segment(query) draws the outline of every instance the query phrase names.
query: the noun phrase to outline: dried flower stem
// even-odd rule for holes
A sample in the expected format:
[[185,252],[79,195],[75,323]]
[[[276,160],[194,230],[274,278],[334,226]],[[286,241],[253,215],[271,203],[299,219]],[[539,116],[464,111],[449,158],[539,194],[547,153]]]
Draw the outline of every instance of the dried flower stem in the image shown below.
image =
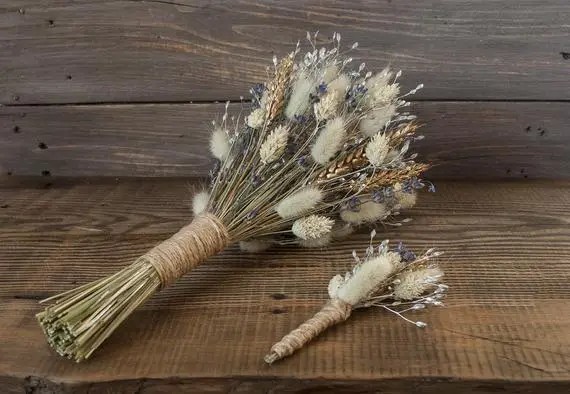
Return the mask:
[[278,342],[272,346],[270,353],[263,357],[266,363],[271,364],[276,361],[292,354],[303,347],[309,342],[330,327],[349,319],[353,307],[348,303],[338,299],[328,301],[322,309],[311,318],[285,336]]

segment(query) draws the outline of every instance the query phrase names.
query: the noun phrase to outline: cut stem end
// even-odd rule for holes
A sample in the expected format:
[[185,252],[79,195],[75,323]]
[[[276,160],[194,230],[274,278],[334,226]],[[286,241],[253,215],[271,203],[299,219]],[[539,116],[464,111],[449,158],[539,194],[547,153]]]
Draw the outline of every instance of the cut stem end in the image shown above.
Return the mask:
[[272,352],[266,355],[265,354],[264,360],[266,363],[270,365],[279,360],[280,358],[278,354],[274,352]]

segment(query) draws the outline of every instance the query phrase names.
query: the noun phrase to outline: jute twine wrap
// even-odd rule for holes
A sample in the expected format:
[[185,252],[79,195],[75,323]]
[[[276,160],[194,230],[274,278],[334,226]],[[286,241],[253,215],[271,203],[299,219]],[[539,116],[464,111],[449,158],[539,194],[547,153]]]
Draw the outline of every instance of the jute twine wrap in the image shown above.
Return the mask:
[[198,216],[188,225],[181,229],[175,234],[155,247],[140,258],[150,263],[156,269],[163,288],[171,284],[209,257],[222,251],[230,243],[230,238],[224,226],[213,214],[203,214]]
[[352,306],[348,303],[339,299],[330,299],[327,303],[318,313],[285,336],[277,343],[272,346],[269,354],[265,356],[265,361],[270,364],[274,362],[290,355],[301,348],[306,344],[328,328],[344,321],[348,319],[352,310]]

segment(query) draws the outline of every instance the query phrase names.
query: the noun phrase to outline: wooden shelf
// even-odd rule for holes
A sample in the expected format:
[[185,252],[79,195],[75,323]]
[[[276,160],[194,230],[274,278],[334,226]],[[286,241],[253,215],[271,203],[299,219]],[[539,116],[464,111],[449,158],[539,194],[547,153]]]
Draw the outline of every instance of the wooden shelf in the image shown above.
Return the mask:
[[34,318],[40,299],[116,271],[190,220],[191,191],[199,182],[184,179],[34,178],[5,177],[0,184],[0,339],[0,386],[8,393],[43,389],[56,392],[170,392],[329,391],[390,392],[415,390],[421,383],[422,392],[465,392],[539,389],[549,393],[570,388],[570,214],[570,182],[542,181],[495,182],[441,182],[436,194],[423,193],[419,206],[411,213],[414,221],[400,228],[386,228],[379,236],[405,242],[414,249],[437,246],[446,251],[442,261],[451,288],[446,307],[417,313],[429,326],[423,331],[379,310],[359,311],[347,322],[331,330],[297,354],[271,367],[261,359],[272,343],[316,311],[325,299],[327,279],[349,267],[352,248],[365,249],[368,237],[367,230],[325,251],[278,248],[259,254],[243,254],[233,247],[207,262],[172,287],[156,295],[145,307],[138,311],[86,363],[76,364],[60,358],[48,347]]

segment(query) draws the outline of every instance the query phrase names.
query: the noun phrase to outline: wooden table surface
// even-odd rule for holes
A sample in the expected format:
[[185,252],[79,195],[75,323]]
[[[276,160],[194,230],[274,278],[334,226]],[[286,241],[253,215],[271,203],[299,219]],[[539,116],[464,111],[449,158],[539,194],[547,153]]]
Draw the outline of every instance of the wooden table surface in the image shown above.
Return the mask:
[[[0,0],[0,393],[339,392],[481,393],[485,392],[570,393],[570,3],[566,0],[430,1],[142,1]],[[89,361],[78,365],[58,357],[47,345],[33,315],[40,310],[38,300],[116,271],[191,220],[190,197],[212,164],[207,155],[208,124],[230,99],[233,114],[242,110],[241,95],[263,78],[272,54],[284,55],[306,31],[320,30],[324,42],[339,30],[347,47],[358,40],[355,60],[378,70],[388,64],[404,71],[404,89],[422,82],[427,86],[411,103],[423,122],[426,139],[417,147],[422,157],[437,164],[428,174],[438,187],[437,194],[422,194],[418,207],[407,213],[415,220],[399,228],[380,228],[381,236],[421,249],[435,246],[447,252],[441,260],[451,287],[447,307],[417,313],[430,325],[422,331],[380,310],[363,310],[290,358],[270,367],[261,360],[272,343],[312,314],[323,304],[329,277],[348,268],[351,250],[367,246],[367,229],[325,250],[274,249],[260,254],[241,253],[233,246],[197,269],[174,286],[159,293],[129,319]]]

